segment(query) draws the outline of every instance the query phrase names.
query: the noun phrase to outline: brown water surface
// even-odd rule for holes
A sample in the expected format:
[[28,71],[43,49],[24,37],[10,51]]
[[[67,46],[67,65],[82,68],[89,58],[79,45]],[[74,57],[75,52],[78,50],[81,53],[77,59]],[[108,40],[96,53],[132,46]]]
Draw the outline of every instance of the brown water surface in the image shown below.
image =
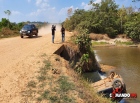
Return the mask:
[[130,93],[137,93],[138,97],[136,98],[138,99],[124,100],[125,101],[120,103],[140,103],[140,48],[134,47],[95,47],[97,48],[93,48],[97,59],[99,63],[100,63],[117,67],[115,70],[118,74],[119,73],[123,78],[127,88],[127,92]]

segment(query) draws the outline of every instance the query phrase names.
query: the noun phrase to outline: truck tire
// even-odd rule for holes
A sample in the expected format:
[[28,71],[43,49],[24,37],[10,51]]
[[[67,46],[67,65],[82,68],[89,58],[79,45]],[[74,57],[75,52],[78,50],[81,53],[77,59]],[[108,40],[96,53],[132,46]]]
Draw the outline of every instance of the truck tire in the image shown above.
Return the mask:
[[21,39],[22,38],[25,36],[21,35]]
[[33,33],[31,33],[29,37],[32,38],[33,37]]
[[[119,93],[126,93],[127,91],[126,92],[126,87],[122,80],[121,80],[117,78],[115,79],[114,79],[112,83],[113,89],[114,90],[119,88],[120,89],[116,91]],[[120,102],[123,98],[124,97],[117,97],[113,98],[113,101],[116,101],[116,103]]]
[[36,33],[36,37],[38,37],[38,33]]

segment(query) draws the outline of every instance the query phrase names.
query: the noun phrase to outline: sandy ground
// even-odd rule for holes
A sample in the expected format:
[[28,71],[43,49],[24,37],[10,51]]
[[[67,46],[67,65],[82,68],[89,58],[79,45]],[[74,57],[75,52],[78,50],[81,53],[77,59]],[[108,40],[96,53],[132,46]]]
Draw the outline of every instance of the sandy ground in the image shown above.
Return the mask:
[[[52,55],[55,50],[56,50],[62,45],[61,40],[60,26],[58,24],[56,29],[57,29],[55,38],[55,42],[54,45],[51,41],[51,35],[50,26],[42,28],[39,31],[39,37],[37,38],[32,38],[24,37],[22,40],[20,37],[8,38],[0,40],[0,103],[20,103],[21,97],[20,92],[24,90],[26,85],[30,79],[30,78],[35,77],[35,72],[42,66],[42,62],[41,55],[45,54],[46,52],[47,56],[48,56]],[[66,32],[66,42],[70,36],[70,33]]]

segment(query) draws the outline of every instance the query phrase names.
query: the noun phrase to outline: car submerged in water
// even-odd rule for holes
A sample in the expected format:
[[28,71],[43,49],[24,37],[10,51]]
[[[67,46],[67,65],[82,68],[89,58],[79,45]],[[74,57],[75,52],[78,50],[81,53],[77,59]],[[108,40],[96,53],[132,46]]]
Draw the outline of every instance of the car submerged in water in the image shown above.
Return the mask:
[[38,34],[38,28],[35,28],[37,27],[33,24],[27,24],[25,25],[24,25],[20,31],[20,34],[21,38],[25,38],[23,37],[26,36],[33,37],[34,34],[37,38]]
[[[120,102],[123,98],[121,95],[126,93],[127,93],[126,86],[124,82],[122,77],[120,77],[122,76],[113,71],[110,71],[109,75],[107,76],[105,72],[99,71],[98,70],[98,75],[99,75],[101,80],[94,82],[92,85],[97,92],[98,94],[102,94],[104,96],[108,98],[111,98],[112,101],[116,101],[116,103]],[[120,95],[116,95],[119,94],[120,94]]]

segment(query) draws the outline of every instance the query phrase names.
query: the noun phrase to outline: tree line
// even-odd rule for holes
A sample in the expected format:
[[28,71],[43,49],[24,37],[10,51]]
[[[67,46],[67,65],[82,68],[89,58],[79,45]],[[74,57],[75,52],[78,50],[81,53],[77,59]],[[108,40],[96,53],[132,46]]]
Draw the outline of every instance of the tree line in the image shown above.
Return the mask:
[[9,10],[4,11],[5,15],[6,13],[8,17],[8,19],[4,18],[1,19],[0,26],[0,30],[2,30],[4,28],[8,28],[12,30],[18,30],[25,24],[23,23],[17,23],[19,24],[10,22],[9,17],[11,15],[11,11]]
[[[78,9],[74,11],[73,15],[66,19],[63,23],[64,27],[68,30],[71,31],[76,30],[80,32],[81,32],[85,30],[89,33],[95,33],[108,34],[109,37],[113,38],[117,36],[119,34],[125,34],[129,37],[134,40],[140,40],[140,9],[135,10],[132,6],[128,7],[124,7],[123,5],[120,9],[119,7],[114,0],[102,0],[101,3],[95,3],[91,0],[89,3],[92,7],[90,10],[86,11],[83,9]],[[133,0],[133,2],[137,2],[135,1]]]
[[47,24],[48,23],[40,22],[31,22],[29,21],[16,23],[14,22],[10,22],[9,18],[11,14],[11,11],[10,10],[7,10],[3,12],[9,17],[7,18],[2,18],[0,22],[0,38],[2,38],[6,37],[19,35],[19,32],[24,25],[29,23],[33,23],[34,24],[39,28]]

